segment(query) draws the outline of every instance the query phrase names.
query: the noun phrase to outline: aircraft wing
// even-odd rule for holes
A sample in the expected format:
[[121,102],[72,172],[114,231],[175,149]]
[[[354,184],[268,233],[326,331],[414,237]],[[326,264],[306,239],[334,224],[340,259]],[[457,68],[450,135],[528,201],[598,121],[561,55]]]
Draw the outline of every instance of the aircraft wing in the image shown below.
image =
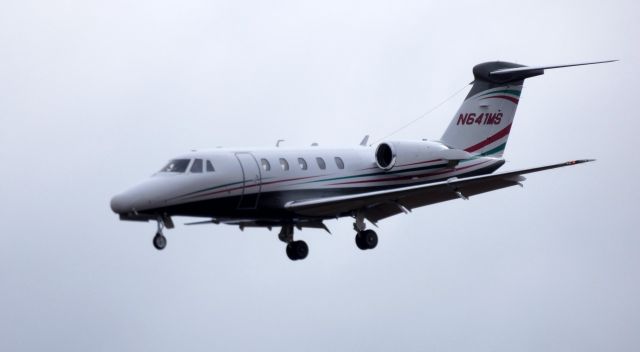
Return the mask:
[[295,213],[306,216],[323,217],[331,217],[355,211],[364,211],[365,218],[374,223],[380,220],[400,213],[407,212],[414,208],[459,198],[464,198],[520,184],[525,178],[521,175],[593,161],[589,159],[585,160],[577,160],[539,167],[465,178],[453,178],[446,181],[350,195],[293,201],[284,206]]
[[[211,219],[200,221],[185,223],[185,225],[225,224],[227,225],[238,226],[240,229],[256,227],[261,228],[269,228],[270,231],[272,227],[277,227],[292,223],[290,221],[286,221],[262,219],[263,220],[251,219],[211,218]],[[321,220],[307,219],[303,219],[294,223],[294,226],[299,229],[306,228],[314,228],[323,229],[330,233],[330,231]]]

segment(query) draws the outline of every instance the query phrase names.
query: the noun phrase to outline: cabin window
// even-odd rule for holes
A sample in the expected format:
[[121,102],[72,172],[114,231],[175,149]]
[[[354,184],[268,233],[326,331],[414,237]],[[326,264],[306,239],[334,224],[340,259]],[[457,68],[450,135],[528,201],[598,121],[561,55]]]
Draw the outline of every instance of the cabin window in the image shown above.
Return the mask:
[[289,165],[286,159],[282,158],[279,159],[279,160],[281,168],[284,171],[288,171],[289,169]]
[[169,162],[165,167],[161,169],[161,172],[165,172],[184,173],[187,169],[189,165],[190,161],[190,159],[174,159]]
[[268,160],[263,158],[262,160],[261,158],[261,164],[264,171],[270,171],[271,167],[269,162]]
[[298,162],[301,170],[307,170],[308,168],[307,162],[302,158],[298,158]]
[[215,170],[210,160],[207,160],[206,163],[206,171],[209,172],[214,172]]
[[190,169],[191,173],[202,173],[203,171],[203,160],[201,159],[195,159]]
[[334,159],[336,164],[339,169],[344,169],[345,166],[343,161],[342,158],[338,157],[335,157]]
[[318,167],[323,170],[326,169],[326,164],[323,158],[319,157],[316,158],[316,159]]

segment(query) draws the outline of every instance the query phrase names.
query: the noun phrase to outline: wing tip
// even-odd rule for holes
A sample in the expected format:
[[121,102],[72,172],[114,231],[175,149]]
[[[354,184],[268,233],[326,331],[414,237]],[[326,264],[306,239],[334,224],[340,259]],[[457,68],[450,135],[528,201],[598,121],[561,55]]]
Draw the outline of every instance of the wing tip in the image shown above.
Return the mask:
[[579,160],[574,160],[566,162],[565,164],[568,165],[574,165],[583,163],[594,162],[597,160],[595,159],[577,159]]

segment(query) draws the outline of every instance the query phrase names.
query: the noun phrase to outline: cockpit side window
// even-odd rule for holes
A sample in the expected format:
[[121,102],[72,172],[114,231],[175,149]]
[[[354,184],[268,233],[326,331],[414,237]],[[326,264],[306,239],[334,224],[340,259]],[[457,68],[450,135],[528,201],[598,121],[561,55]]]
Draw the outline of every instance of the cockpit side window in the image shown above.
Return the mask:
[[206,171],[209,172],[214,172],[215,170],[210,160],[206,160]]
[[161,172],[165,172],[184,173],[187,169],[189,165],[190,161],[190,159],[172,159],[163,169],[162,167]]
[[190,169],[190,172],[193,173],[202,173],[203,171],[203,160],[201,159],[195,159]]

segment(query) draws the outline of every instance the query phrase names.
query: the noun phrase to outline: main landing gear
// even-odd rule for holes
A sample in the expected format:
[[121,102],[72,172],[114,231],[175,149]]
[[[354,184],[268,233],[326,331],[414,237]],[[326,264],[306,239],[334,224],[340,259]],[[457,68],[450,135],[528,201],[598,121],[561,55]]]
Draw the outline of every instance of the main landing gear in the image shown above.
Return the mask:
[[367,230],[363,214],[359,213],[356,216],[356,221],[354,224],[354,229],[356,232],[355,241],[358,248],[362,250],[368,250],[372,249],[376,247],[378,243],[378,237],[375,231],[371,230]]
[[[308,256],[309,248],[305,241],[298,240],[294,240],[294,225],[290,224],[288,225],[283,225],[279,234],[278,237],[281,241],[287,244],[286,249],[287,256],[290,260],[295,261],[304,259]],[[366,229],[364,214],[361,211],[353,215],[356,220],[353,225],[356,232],[355,240],[357,247],[361,250],[369,250],[376,247],[378,243],[378,237],[375,231]]]
[[294,241],[287,244],[286,249],[286,253],[289,259],[294,260],[301,260],[306,258],[309,252],[308,244],[301,240],[297,240],[299,241]]
[[365,231],[360,231],[356,233],[355,240],[356,244],[359,249],[363,250],[367,250],[372,249],[376,247],[378,243],[378,237],[376,233],[372,230],[363,230]]
[[294,241],[293,236],[293,225],[283,225],[281,230],[279,234],[279,239],[283,242],[287,243],[286,249],[286,253],[289,259],[293,261],[305,259],[308,255],[309,251],[308,245],[304,241],[300,240]]

